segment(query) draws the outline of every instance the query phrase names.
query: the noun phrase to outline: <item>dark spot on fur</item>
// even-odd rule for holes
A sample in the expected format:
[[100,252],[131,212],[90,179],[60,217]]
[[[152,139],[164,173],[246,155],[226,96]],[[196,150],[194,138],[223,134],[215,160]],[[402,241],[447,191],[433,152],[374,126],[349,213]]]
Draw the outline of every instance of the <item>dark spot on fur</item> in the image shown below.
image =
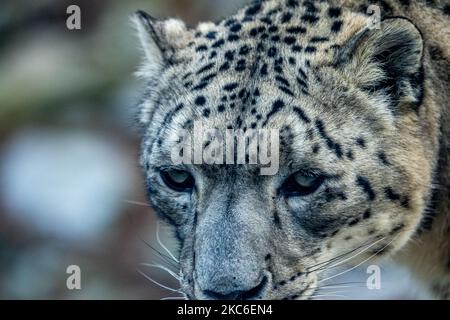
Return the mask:
[[232,50],[227,50],[224,55],[225,58],[229,61],[233,61],[234,57],[234,51]]
[[236,41],[240,39],[238,35],[234,34],[230,34],[228,37],[228,41],[232,42]]
[[281,23],[286,24],[284,23],[288,23],[291,19],[292,17],[292,13],[288,12],[286,12],[286,14],[285,12],[281,18]]
[[195,104],[199,106],[201,106],[205,105],[206,101],[205,97],[203,96],[198,96],[195,100]]
[[314,143],[312,150],[314,154],[317,154],[320,150],[320,145],[316,143],[315,145]]
[[315,24],[319,19],[319,17],[315,15],[311,14],[306,14],[302,16],[301,19],[303,22],[311,24]]
[[312,13],[316,13],[318,10],[315,6],[313,2],[311,1],[306,0],[303,4],[306,9],[307,12]]
[[405,197],[403,197],[402,201],[401,199],[400,205],[405,208],[409,208],[409,199],[406,195]]
[[246,66],[246,61],[242,59],[238,61],[236,66],[235,69],[236,71],[240,72],[245,70]]
[[206,51],[208,48],[206,45],[201,45],[197,47],[196,50],[198,52]]
[[199,75],[205,72],[210,70],[211,69],[212,69],[215,64],[213,61],[212,63],[210,63],[204,66],[197,71],[197,75]]
[[384,190],[385,194],[387,198],[393,201],[397,201],[401,198],[399,194],[395,193],[390,187],[386,187]]
[[366,143],[364,139],[360,137],[361,138],[357,138],[356,142],[358,146],[362,147],[360,148],[364,148],[366,147]]
[[293,107],[293,110],[300,120],[306,123],[310,123],[312,121],[309,118],[300,107]]
[[224,45],[225,43],[224,39],[220,39],[218,40],[212,44],[213,49],[214,48],[218,48]]
[[408,197],[404,197],[399,194],[396,192],[390,187],[385,187],[387,188],[384,188],[385,197],[394,202],[399,202],[402,207],[407,208],[409,207],[409,201]]
[[242,55],[247,55],[250,51],[250,47],[246,45],[245,45],[241,47],[239,51],[239,54]]
[[279,35],[275,35],[271,37],[271,41],[275,42],[279,42],[280,40],[280,36]]
[[290,45],[294,44],[296,42],[296,38],[291,36],[287,36],[289,37],[285,37],[283,41],[287,44]]
[[339,32],[341,29],[343,22],[340,20],[336,21],[334,21],[331,27],[331,31],[335,33]]
[[225,63],[220,66],[219,70],[223,72],[223,71],[227,71],[230,67],[230,65],[228,61],[225,62]]
[[287,87],[279,86],[278,88],[285,93],[291,96],[294,96],[293,92],[289,89]]
[[199,81],[202,83],[209,83],[212,79],[216,77],[218,75],[215,73],[211,73],[213,74],[210,74],[204,77]]
[[329,149],[334,150],[335,153],[338,158],[342,158],[342,149],[340,144],[333,141],[327,134],[325,130],[323,122],[320,120],[316,120],[315,124],[318,131],[320,135],[325,141]]
[[375,192],[374,191],[371,186],[370,182],[365,178],[361,176],[357,176],[356,182],[359,187],[363,190],[363,192],[367,194],[369,200],[371,201],[375,200],[376,196]]
[[208,32],[205,36],[206,38],[211,39],[215,39],[217,34],[217,32],[213,31]]
[[280,76],[276,76],[275,79],[275,80],[279,82],[283,85],[287,87],[291,86],[290,85],[288,81],[284,78]]
[[238,87],[238,83],[230,83],[228,84],[227,84],[222,88],[226,91],[232,91]]
[[303,68],[299,68],[298,71],[301,76],[303,79],[307,79],[308,78],[306,74],[302,69]]
[[390,162],[388,161],[386,156],[384,152],[382,152],[382,151],[378,153],[378,157],[382,164],[388,166],[390,165]]
[[295,34],[304,33],[306,32],[306,28],[305,28],[301,26],[298,26],[294,27],[290,27],[285,30],[289,33]]
[[353,150],[352,152],[352,150],[348,150],[346,154],[347,158],[350,160],[354,160]]
[[273,215],[273,219],[274,223],[277,227],[281,229],[282,227],[280,217],[279,218],[278,212],[275,211]]
[[340,16],[341,14],[341,8],[337,7],[330,7],[328,11],[328,16],[331,18],[336,18]]
[[290,7],[294,8],[298,6],[299,5],[298,0],[288,0],[287,2],[287,6]]
[[268,51],[268,56],[270,57],[274,57],[277,53],[277,49],[275,47],[271,47]]
[[296,79],[298,83],[301,87],[303,87],[307,89],[308,87],[307,83],[304,81],[299,77],[296,78]]
[[256,3],[253,5],[249,6],[245,12],[246,15],[251,16],[257,14],[261,9],[261,3]]
[[393,235],[399,231],[400,230],[404,228],[406,226],[402,223],[400,224],[399,224],[392,229],[389,234],[389,235]]
[[317,43],[329,41],[329,38],[327,37],[320,37],[314,36],[316,37],[312,37],[310,41],[313,43]]
[[268,113],[266,119],[263,124],[262,126],[264,127],[272,116],[281,110],[285,105],[283,101],[281,100],[277,100],[273,103],[272,108],[272,110]]

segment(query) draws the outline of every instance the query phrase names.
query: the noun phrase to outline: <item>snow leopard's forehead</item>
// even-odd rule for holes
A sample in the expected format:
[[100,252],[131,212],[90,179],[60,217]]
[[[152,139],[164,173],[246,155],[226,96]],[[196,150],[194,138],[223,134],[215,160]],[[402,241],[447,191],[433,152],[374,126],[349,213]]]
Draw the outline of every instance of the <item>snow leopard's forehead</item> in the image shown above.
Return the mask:
[[[177,103],[173,107],[177,114],[182,115],[176,123],[185,128],[190,126],[194,118],[200,118],[213,126],[217,126],[244,130],[265,127],[268,123],[281,129],[280,121],[273,123],[272,118],[280,111],[285,112],[284,106],[289,106],[290,116],[295,115],[302,120],[309,118],[301,107],[314,107],[313,114],[323,112],[318,105],[317,93],[311,92],[311,87],[320,92],[320,76],[314,75],[312,71],[317,66],[331,63],[338,48],[354,33],[369,21],[366,16],[348,12],[325,3],[305,1],[268,1],[255,4],[218,23],[202,23],[192,33],[192,37],[186,47],[176,51],[172,58],[173,64],[166,75],[168,84],[177,97]],[[353,15],[353,22],[344,29],[344,17],[349,14]],[[190,109],[192,116],[187,116],[187,110],[182,109]],[[181,118],[186,121],[180,124]]]
[[[292,67],[297,65],[304,69],[310,67],[311,63],[319,54],[322,61],[339,42],[339,36],[343,23],[341,9],[322,4],[305,1],[300,5],[298,1],[287,1],[286,3],[280,2],[272,2],[258,3],[217,24],[207,23],[199,25],[193,39],[188,45],[188,51],[192,51],[193,65],[202,64],[201,68],[193,70],[186,74],[186,83],[189,88],[199,90],[207,87],[209,83],[218,75],[225,73],[232,74],[245,78],[264,78],[274,73],[282,76],[285,68],[295,69]],[[291,85],[280,80],[279,86],[287,89]],[[308,89],[302,83],[304,90]],[[186,51],[179,54],[186,55]],[[284,91],[290,94],[289,90]],[[321,18],[325,15],[326,19]]]

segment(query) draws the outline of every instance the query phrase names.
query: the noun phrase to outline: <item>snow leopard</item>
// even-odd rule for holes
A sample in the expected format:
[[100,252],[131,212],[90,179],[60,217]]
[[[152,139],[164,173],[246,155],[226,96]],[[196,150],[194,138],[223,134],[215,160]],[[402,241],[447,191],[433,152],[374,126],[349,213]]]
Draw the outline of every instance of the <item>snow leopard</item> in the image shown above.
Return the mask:
[[[409,268],[414,276],[435,299],[450,298],[450,225],[449,221],[450,171],[449,157],[450,59],[450,4],[444,0],[421,1],[401,0],[368,1],[364,0],[267,0],[250,3],[233,15],[216,22],[203,22],[191,28],[178,18],[155,18],[143,11],[137,11],[133,17],[141,46],[143,59],[137,73],[146,88],[138,108],[137,124],[141,133],[141,163],[145,178],[149,202],[161,218],[172,226],[179,245],[177,254],[181,291],[189,299],[245,300],[250,299],[310,299],[328,281],[339,275],[335,271],[341,264],[390,259]],[[261,164],[173,163],[171,155],[183,132],[193,132],[196,120],[215,130],[276,130],[279,134],[279,168],[275,175],[260,175]]]

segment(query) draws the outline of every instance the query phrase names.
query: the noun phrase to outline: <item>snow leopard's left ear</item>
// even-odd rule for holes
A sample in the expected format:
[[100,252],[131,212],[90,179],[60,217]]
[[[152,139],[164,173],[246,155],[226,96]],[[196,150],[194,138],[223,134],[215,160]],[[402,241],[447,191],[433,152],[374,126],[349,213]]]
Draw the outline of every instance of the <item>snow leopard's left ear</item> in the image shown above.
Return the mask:
[[159,20],[142,11],[137,11],[132,18],[134,24],[144,53],[144,63],[138,75],[145,77],[153,77],[158,75],[160,70],[166,66],[172,64],[172,59],[176,51],[186,46],[192,38],[192,32],[188,30],[185,25],[181,20],[172,18],[165,20]]
[[411,103],[417,107],[421,104],[423,93],[423,68],[422,64],[423,46],[423,41],[421,33],[413,23],[404,18],[387,18],[381,22],[381,28],[377,29],[364,28],[351,37],[343,46],[338,49],[334,64],[345,73],[343,74],[358,87],[370,93],[375,94],[388,102],[394,112],[399,111],[395,108],[402,102]]

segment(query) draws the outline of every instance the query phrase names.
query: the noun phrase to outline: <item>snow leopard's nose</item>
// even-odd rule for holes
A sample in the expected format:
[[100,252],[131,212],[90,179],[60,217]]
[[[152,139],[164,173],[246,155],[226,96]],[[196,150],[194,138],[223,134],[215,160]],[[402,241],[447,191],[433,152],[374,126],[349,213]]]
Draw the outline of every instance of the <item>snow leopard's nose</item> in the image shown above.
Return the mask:
[[[260,299],[264,297],[270,287],[271,279],[271,274],[268,270],[265,258],[270,247],[268,242],[272,219],[265,202],[257,197],[257,190],[234,186],[235,190],[221,185],[211,190],[209,203],[198,216],[194,249],[195,256],[194,263],[195,292],[202,298],[211,299]],[[247,201],[250,196],[255,201]]]
[[199,224],[197,231],[197,240],[195,256],[195,273],[194,278],[198,289],[204,298],[225,300],[234,299],[261,299],[269,286],[270,274],[267,270],[264,253],[265,253],[263,240],[259,240],[252,232],[248,232],[248,228],[241,228],[231,217],[227,216],[228,221],[211,219]]
[[268,281],[266,276],[264,276],[257,286],[251,287],[250,288],[248,284],[244,284],[236,290],[230,290],[228,286],[222,287],[217,287],[212,290],[204,290],[203,293],[204,296],[209,299],[222,300],[246,300],[253,299],[262,298],[261,295],[267,285]]

